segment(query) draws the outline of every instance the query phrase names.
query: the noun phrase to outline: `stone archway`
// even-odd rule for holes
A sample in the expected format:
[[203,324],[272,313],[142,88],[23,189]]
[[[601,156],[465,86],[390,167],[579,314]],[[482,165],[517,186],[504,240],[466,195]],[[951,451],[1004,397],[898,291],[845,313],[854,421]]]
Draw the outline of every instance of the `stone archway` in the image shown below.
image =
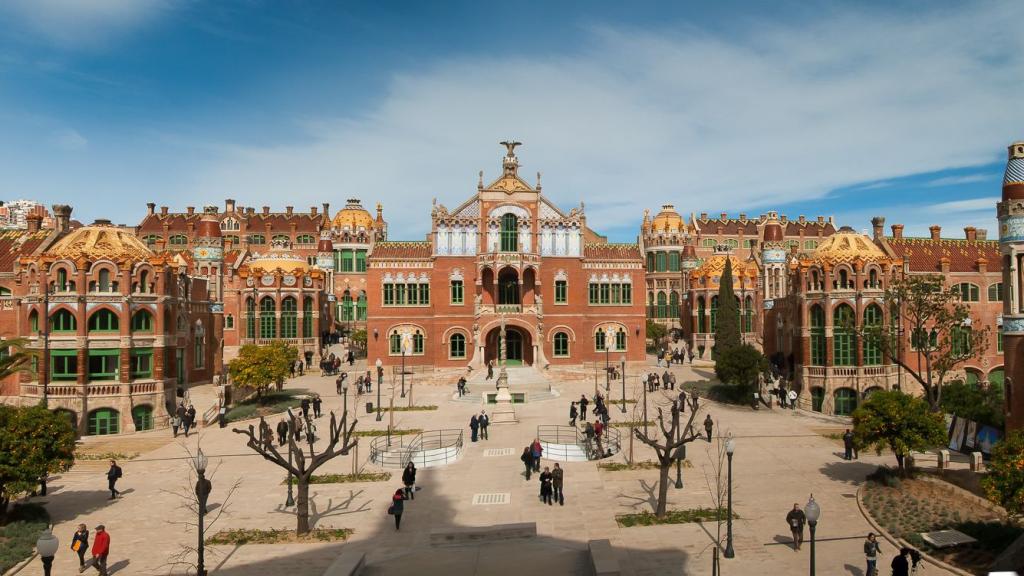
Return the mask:
[[[508,366],[525,365],[534,365],[534,352],[533,339],[529,331],[517,326],[508,325],[506,329],[506,361]],[[493,360],[496,366],[500,366],[499,336],[501,331],[501,327],[495,327],[488,332],[485,339],[485,363]]]

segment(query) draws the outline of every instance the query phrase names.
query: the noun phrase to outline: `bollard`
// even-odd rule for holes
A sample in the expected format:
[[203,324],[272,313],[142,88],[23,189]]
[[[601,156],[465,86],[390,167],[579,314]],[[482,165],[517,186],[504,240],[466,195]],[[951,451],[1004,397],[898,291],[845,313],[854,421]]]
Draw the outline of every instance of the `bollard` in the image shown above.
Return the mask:
[[970,454],[970,470],[973,472],[977,472],[979,473],[984,471],[983,458],[981,451],[975,451]]
[[940,472],[948,469],[949,465],[949,451],[945,449],[937,450],[937,467]]

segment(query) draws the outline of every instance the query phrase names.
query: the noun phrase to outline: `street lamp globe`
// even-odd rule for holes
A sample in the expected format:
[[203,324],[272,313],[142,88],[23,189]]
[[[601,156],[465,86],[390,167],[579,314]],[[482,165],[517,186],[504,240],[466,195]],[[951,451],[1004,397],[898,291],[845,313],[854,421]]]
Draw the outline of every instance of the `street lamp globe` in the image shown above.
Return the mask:
[[196,471],[200,473],[205,473],[207,468],[208,460],[207,456],[203,452],[201,448],[200,448],[194,457],[194,466]]
[[735,444],[734,439],[730,437],[727,440],[725,444],[725,450],[728,455],[734,455]]
[[819,506],[814,499],[812,494],[804,510],[806,518],[810,523],[815,523],[819,520],[821,511]]
[[49,529],[42,531],[36,543],[36,548],[40,556],[44,558],[49,557],[54,557],[59,548],[59,539],[51,533]]
[[376,368],[379,370],[382,366],[383,364],[381,359],[379,358],[378,358],[375,363]]

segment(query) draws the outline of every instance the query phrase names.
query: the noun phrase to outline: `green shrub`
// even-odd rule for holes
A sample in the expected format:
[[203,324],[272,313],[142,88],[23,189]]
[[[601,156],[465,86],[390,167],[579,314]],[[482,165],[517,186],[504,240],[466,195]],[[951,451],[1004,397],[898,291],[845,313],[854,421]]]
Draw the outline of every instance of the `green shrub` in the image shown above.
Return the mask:
[[[342,483],[365,482],[378,482],[390,480],[392,475],[388,472],[382,472],[380,473],[339,474],[334,474],[314,475],[310,477],[309,484],[331,484]],[[283,485],[287,485],[289,479],[286,477],[282,482]]]
[[307,390],[296,390],[269,391],[260,396],[251,398],[240,403],[229,409],[226,415],[227,421],[232,422],[246,420],[262,416],[268,416],[285,412],[289,409],[298,408],[301,404],[301,397]]
[[9,512],[6,519],[6,524],[0,526],[0,573],[4,573],[14,566],[32,555],[34,551],[35,544],[41,532],[47,528],[49,523],[49,517],[46,511],[42,506],[35,504],[21,504],[13,507]]
[[[620,527],[647,526],[666,524],[676,524],[723,520],[727,519],[727,511],[723,508],[700,508],[667,511],[664,517],[659,518],[653,513],[646,511],[640,513],[617,515],[616,521]],[[738,515],[734,513],[732,518],[739,519]]]

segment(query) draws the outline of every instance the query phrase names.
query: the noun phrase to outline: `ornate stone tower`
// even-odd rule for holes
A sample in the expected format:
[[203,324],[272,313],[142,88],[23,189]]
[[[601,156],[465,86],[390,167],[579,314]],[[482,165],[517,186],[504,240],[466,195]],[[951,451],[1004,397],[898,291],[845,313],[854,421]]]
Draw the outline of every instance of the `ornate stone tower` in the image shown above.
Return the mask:
[[1006,426],[1008,431],[1024,428],[1024,295],[1021,291],[1024,272],[1024,142],[1018,141],[1010,145],[1002,190],[1002,200],[997,206],[1000,234],[1004,296],[1002,325],[1004,348]]
[[764,226],[761,258],[764,269],[764,298],[766,302],[785,297],[787,291],[786,282],[787,275],[786,273],[787,255],[784,243],[784,231],[776,213],[770,211],[767,222]]
[[193,257],[195,261],[195,269],[198,275],[207,277],[211,301],[220,305],[222,310],[223,296],[223,239],[217,214],[217,208],[207,205],[197,227],[196,236],[193,242]]

